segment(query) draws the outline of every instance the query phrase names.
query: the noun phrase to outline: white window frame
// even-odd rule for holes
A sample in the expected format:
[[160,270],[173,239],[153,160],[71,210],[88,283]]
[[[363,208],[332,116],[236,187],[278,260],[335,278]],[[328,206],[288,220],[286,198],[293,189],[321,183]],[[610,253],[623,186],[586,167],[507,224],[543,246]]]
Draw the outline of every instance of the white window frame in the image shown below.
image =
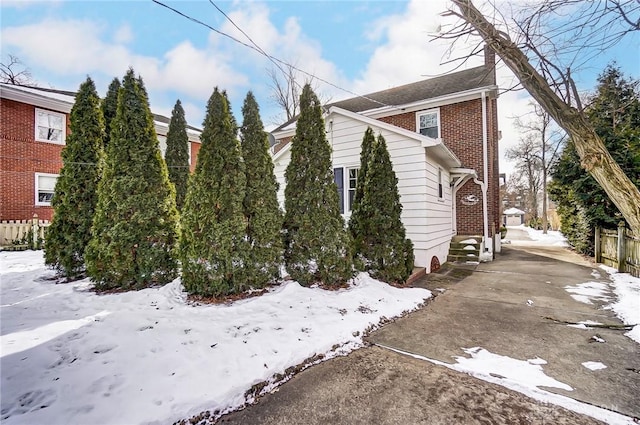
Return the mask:
[[[352,210],[351,209],[349,203],[349,194],[350,190],[349,186],[350,180],[349,175],[349,171],[354,169],[358,170],[359,175],[360,165],[341,165],[332,167],[334,170],[339,168],[342,169],[342,178],[343,182],[342,189],[342,203],[343,201],[342,209],[344,212],[340,213],[344,216],[350,216]],[[356,184],[357,186],[357,179]],[[355,197],[355,191],[354,194]]]
[[[55,144],[64,145],[66,140],[66,115],[63,113],[56,112],[44,109],[35,108],[34,119],[34,138],[36,141]],[[59,141],[44,139],[39,137],[39,132],[38,117],[39,113],[42,113],[53,116],[56,116],[60,118],[62,123],[61,134],[61,140]]]
[[[34,186],[35,206],[51,206],[51,202],[47,202],[39,201],[39,177],[56,177],[56,184],[59,177],[59,174],[44,173],[40,173],[36,172],[34,175]],[[54,187],[55,189],[55,184]]]
[[[436,114],[436,118],[438,129],[437,139],[441,139],[441,131],[440,108],[436,108],[428,110],[422,111],[416,113],[416,132],[420,134],[420,117],[425,115]],[[430,136],[426,136],[424,137],[428,137]]]

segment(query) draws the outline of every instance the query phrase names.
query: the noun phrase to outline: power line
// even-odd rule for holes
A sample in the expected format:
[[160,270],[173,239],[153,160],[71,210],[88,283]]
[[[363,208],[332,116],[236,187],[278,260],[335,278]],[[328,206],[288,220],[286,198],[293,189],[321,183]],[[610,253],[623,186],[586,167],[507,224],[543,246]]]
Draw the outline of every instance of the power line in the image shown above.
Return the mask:
[[[267,53],[256,45],[250,45],[222,31],[215,28],[210,25],[184,13],[158,0],[151,0],[155,3],[191,21],[207,28],[221,35],[230,39],[235,42],[251,49],[266,57],[270,60],[293,69],[310,77],[344,92],[352,95],[375,103],[384,106],[400,110],[402,108],[399,108],[394,105],[389,105],[385,103],[357,93],[339,86],[327,80],[317,76],[293,65],[287,62]],[[253,42],[246,33],[239,28],[232,20],[214,4],[212,0],[209,0],[228,20],[246,36]]]
[[[270,60],[283,74],[286,79],[287,74],[283,68],[281,67],[279,63],[272,58],[241,28],[220,8],[216,4],[213,0],[208,0],[227,20],[247,38],[256,48],[259,52]],[[294,83],[301,88],[300,84],[294,80]]]

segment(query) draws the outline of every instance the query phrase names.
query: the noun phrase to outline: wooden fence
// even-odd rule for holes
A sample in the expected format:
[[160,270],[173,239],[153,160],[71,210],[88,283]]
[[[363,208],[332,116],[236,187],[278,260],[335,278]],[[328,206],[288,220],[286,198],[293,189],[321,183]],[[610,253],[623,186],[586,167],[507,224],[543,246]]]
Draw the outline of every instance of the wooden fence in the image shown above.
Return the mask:
[[640,277],[640,238],[622,225],[617,230],[613,230],[598,228],[595,229],[595,261],[615,268],[619,271],[629,273],[636,277]]
[[30,220],[10,220],[0,222],[0,246],[6,249],[16,248],[29,248],[36,249],[41,247],[44,239],[45,233],[50,224],[47,220],[39,220],[37,214]]

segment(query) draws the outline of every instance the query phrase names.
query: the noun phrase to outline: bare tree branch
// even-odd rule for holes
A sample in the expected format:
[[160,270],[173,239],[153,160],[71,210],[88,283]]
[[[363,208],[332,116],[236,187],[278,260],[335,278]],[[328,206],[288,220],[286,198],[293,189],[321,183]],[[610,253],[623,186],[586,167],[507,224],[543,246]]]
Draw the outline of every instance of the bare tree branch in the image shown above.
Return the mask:
[[8,62],[4,62],[0,63],[0,80],[4,83],[15,85],[36,85],[32,77],[30,70],[21,62],[19,58],[9,53],[8,58]]
[[[545,29],[540,23],[544,12],[549,10],[557,13],[563,10],[561,4],[567,4],[572,2],[561,0],[546,0],[540,7],[538,16],[530,17],[528,24],[517,26],[522,29],[534,28],[533,34],[525,34],[519,37],[527,42],[521,47],[482,15],[470,0],[452,0],[459,12],[454,12],[454,16],[459,16],[467,25],[466,30],[473,28],[496,53],[518,78],[520,82],[538,103],[573,140],[583,168],[589,172],[604,190],[622,214],[629,225],[636,233],[640,234],[640,190],[633,183],[611,156],[582,111],[571,104],[566,91],[564,96],[558,93],[560,87],[559,82],[569,82],[570,92],[577,93],[569,75],[558,73],[559,66],[549,64],[562,63],[552,58],[559,58],[568,51],[557,50],[547,53],[536,42],[544,43],[545,38],[535,36],[537,29]],[[572,20],[574,32],[568,35],[581,37],[590,36],[595,37],[603,33],[598,42],[605,45],[619,39],[634,28],[616,29],[601,26],[611,20],[612,16],[596,16],[596,11],[602,10],[601,2],[576,3],[584,13]],[[539,54],[533,56],[545,58],[540,61],[542,71],[538,72],[525,53],[530,51],[528,45],[535,46]],[[595,17],[595,27],[580,28],[574,25]],[[559,43],[551,43],[551,48],[577,42],[560,36]],[[572,63],[577,55],[572,47],[568,53],[573,56]],[[627,6],[624,11],[635,11],[639,8],[631,8]]]

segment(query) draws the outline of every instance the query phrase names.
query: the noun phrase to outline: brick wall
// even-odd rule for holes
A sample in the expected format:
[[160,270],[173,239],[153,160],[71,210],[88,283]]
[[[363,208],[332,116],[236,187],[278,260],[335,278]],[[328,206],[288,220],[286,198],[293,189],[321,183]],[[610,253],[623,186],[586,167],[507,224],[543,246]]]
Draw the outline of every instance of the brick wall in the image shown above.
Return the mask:
[[195,170],[196,165],[197,161],[197,158],[201,145],[200,143],[193,142],[189,142],[191,145],[191,156],[190,171],[193,173]]
[[[0,220],[24,220],[32,218],[35,213],[42,220],[52,220],[53,210],[50,206],[41,206],[35,205],[35,173],[42,173],[59,174],[62,165],[61,152],[65,145],[35,141],[35,106],[6,99],[0,99]],[[191,172],[195,169],[198,154],[200,147],[200,143],[191,143]],[[66,133],[69,134],[69,116],[67,115]]]
[[[482,121],[482,104],[480,99],[461,102],[440,107],[440,116],[441,134],[444,144],[455,153],[461,161],[464,168],[471,168],[477,171],[479,180],[483,180]],[[498,151],[497,141],[498,137],[496,99],[487,102],[488,128],[488,157],[489,173],[487,199],[490,233],[493,222],[499,230],[500,218],[499,212]],[[458,189],[456,200],[457,210],[457,234],[483,234],[482,192],[479,186],[471,180]],[[381,121],[412,131],[416,131],[416,112],[410,112],[381,118]],[[472,194],[480,201],[473,205],[469,205],[468,199]]]
[[[51,220],[53,212],[52,207],[35,205],[35,172],[57,174],[62,166],[61,152],[64,145],[35,141],[35,106],[4,99],[0,99],[0,220],[21,220],[30,219],[36,213],[40,219]],[[69,127],[67,115],[67,133]]]

